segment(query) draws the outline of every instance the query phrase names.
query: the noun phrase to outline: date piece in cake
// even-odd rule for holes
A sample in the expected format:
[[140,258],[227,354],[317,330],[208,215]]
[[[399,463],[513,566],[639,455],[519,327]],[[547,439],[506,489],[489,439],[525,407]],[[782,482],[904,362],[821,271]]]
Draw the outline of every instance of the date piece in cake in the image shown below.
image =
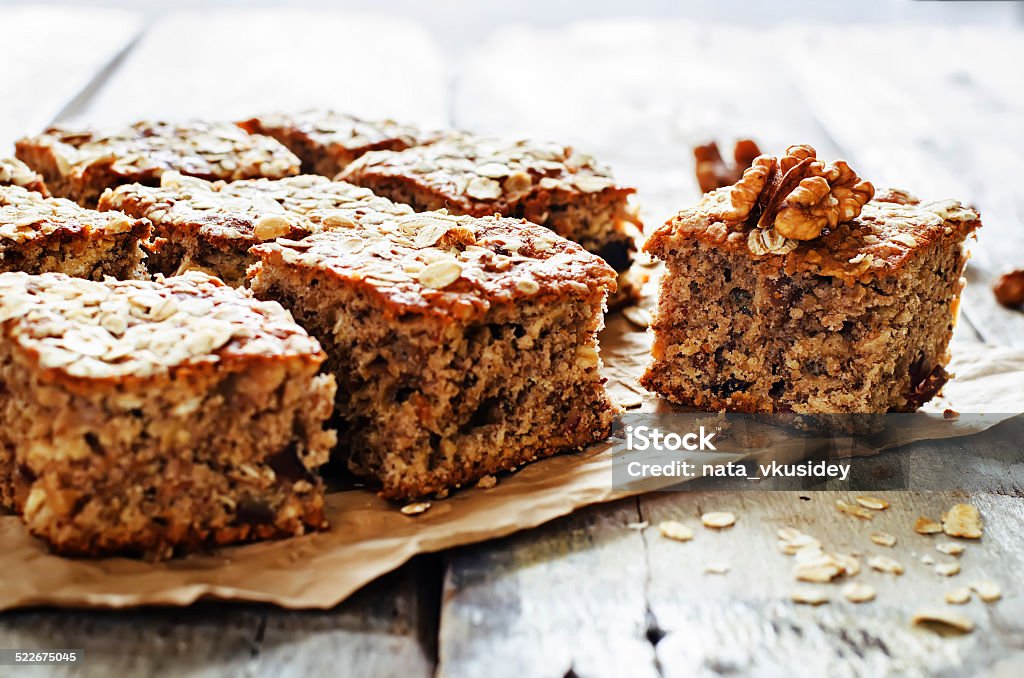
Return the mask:
[[[398,152],[369,152],[351,164],[338,178],[370,189],[397,202],[408,204],[418,211],[444,209],[456,214],[479,216],[499,215],[524,219],[547,227],[600,256],[619,273],[623,273],[631,267],[640,222],[629,198],[636,190],[615,182],[607,169],[591,157],[557,144],[484,138],[455,132],[435,142]],[[620,277],[620,300],[638,293],[630,276]]]
[[252,246],[281,237],[298,239],[322,229],[323,221],[310,221],[305,215],[314,210],[345,208],[357,219],[364,214],[409,215],[412,209],[376,196],[368,189],[314,175],[305,175],[278,180],[250,180],[227,183],[206,181],[167,172],[160,187],[147,187],[136,184],[126,185],[105,193],[100,200],[100,209],[120,210],[135,216],[148,218],[154,225],[155,242],[151,249],[147,263],[152,272],[170,275],[188,270],[201,270],[216,276],[233,286],[244,285],[247,268],[257,260],[249,251]]
[[0,498],[20,513],[29,530],[59,553],[88,556],[122,553],[161,557],[206,546],[300,534],[324,526],[323,489],[315,471],[327,458],[336,436],[322,425],[331,412],[335,391],[334,378],[317,372],[325,356],[318,345],[278,304],[261,302],[200,272],[162,281],[88,281],[55,274],[0,273],[0,473]]
[[[347,451],[349,469],[361,476],[379,480],[385,497],[407,499],[440,492],[557,452],[578,449],[607,436],[614,412],[603,386],[596,335],[602,325],[606,295],[615,285],[615,272],[599,258],[541,227],[513,219],[457,217],[435,212],[372,220],[362,216],[359,225],[342,211],[322,215],[337,222],[334,228],[298,241],[280,240],[253,248],[262,261],[253,268],[252,288],[257,297],[280,301],[325,346],[328,370],[338,377],[342,446]],[[348,219],[351,229],[338,226]]]
[[146,277],[141,242],[149,238],[151,228],[149,222],[116,212],[101,213],[62,199],[44,198],[41,194],[15,186],[0,186],[0,272],[19,271],[30,273],[57,272],[76,277],[101,280],[106,276],[122,279]]
[[49,197],[49,193],[41,175],[16,158],[0,158],[0,186],[18,186],[39,193],[44,197]]
[[251,133],[271,136],[281,142],[301,159],[303,172],[334,177],[357,158],[370,151],[388,150],[399,151],[424,142],[429,138],[415,127],[401,124],[391,120],[368,120],[335,111],[314,109],[292,114],[286,113],[267,114],[239,122],[239,126]]
[[141,121],[127,126],[109,129],[53,127],[39,135],[17,140],[17,157],[42,174],[50,191],[56,196],[70,199],[91,208],[105,189],[128,183],[159,185],[161,175],[170,170],[205,179],[230,181],[257,178],[279,178],[299,174],[299,159],[276,140],[262,135],[250,135],[233,124],[190,121],[181,123]]
[[[694,208],[683,210],[651,236],[644,249],[667,263],[654,320],[653,362],[642,379],[643,385],[675,402],[702,409],[809,415],[914,411],[944,384],[949,344],[957,312],[965,262],[964,241],[980,224],[978,213],[953,201],[923,203],[904,192],[889,190],[877,194],[842,161],[825,166],[808,146],[795,146],[779,158],[760,156],[736,185],[711,192]],[[847,417],[844,425],[861,427],[858,417]]]

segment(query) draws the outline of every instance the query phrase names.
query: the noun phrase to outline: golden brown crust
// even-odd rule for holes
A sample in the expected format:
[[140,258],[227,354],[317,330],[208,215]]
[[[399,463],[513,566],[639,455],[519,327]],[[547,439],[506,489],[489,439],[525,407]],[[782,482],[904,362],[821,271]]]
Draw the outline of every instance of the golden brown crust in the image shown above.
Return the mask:
[[432,137],[412,126],[401,124],[392,120],[368,120],[331,110],[313,109],[295,113],[274,113],[262,115],[236,123],[249,133],[268,135],[278,140],[301,158],[303,171],[333,177],[353,161],[367,152],[383,150],[399,151],[423,143]]
[[115,388],[147,381],[165,381],[210,373],[227,365],[296,360],[320,364],[325,357],[317,342],[291,320],[291,316],[276,303],[256,301],[249,293],[229,288],[217,279],[195,272],[161,281],[108,281],[99,283],[56,274],[29,275],[22,273],[0,273],[0,333],[37,367],[45,379],[61,383],[71,389]]
[[571,296],[600,297],[616,289],[616,274],[603,260],[543,228],[515,219],[458,217],[438,212],[419,213],[370,223],[364,219],[357,224],[345,211],[313,213],[310,218],[325,224],[325,231],[298,241],[278,240],[251,249],[263,261],[318,271],[372,293],[381,301],[381,311],[390,316],[408,313],[432,315],[449,320],[465,320],[483,315],[493,305]]
[[859,217],[832,229],[825,229],[817,239],[798,243],[787,253],[754,255],[747,244],[752,227],[744,221],[724,221],[715,216],[716,192],[709,194],[695,207],[681,211],[653,234],[644,246],[644,251],[666,259],[679,242],[695,239],[726,251],[745,251],[750,257],[762,260],[787,273],[806,272],[862,282],[897,275],[904,265],[941,238],[955,231],[965,237],[982,225],[977,211],[952,200],[922,203],[902,191],[889,189],[865,205]]
[[163,172],[172,171],[211,180],[237,180],[261,177],[278,178],[295,175],[299,170],[299,159],[276,140],[262,135],[250,135],[230,123],[141,121],[128,126],[101,130],[51,127],[39,135],[17,140],[17,157],[43,175],[49,188],[58,195],[91,207],[105,188],[133,182],[156,184]]

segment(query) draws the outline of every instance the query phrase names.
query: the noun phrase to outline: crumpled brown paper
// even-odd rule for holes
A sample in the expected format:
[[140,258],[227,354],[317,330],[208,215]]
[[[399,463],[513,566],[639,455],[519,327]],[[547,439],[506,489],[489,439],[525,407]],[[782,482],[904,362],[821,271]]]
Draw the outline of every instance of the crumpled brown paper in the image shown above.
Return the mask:
[[[187,605],[202,598],[270,603],[289,608],[327,608],[337,604],[364,585],[419,554],[501,537],[557,518],[583,506],[622,498],[630,493],[612,491],[610,445],[604,442],[578,454],[562,455],[532,464],[501,478],[495,488],[461,490],[417,516],[405,516],[394,506],[363,489],[330,493],[327,512],[332,527],[327,532],[289,540],[240,546],[162,563],[126,559],[74,560],[50,555],[44,546],[26,533],[17,517],[0,515],[0,610],[37,605],[116,608],[147,605]],[[947,385],[943,398],[928,409],[939,412],[950,406],[962,412],[1024,412],[1024,350],[968,345],[957,350],[951,369],[957,377]],[[614,315],[601,341],[611,393],[629,407],[652,412],[668,406],[635,384],[646,361],[649,341],[643,330],[621,315]],[[935,417],[934,425],[915,429],[915,439],[971,435],[999,421],[997,416],[981,426],[973,419],[962,423]],[[910,442],[906,436],[888,439],[884,431],[871,445],[877,449]],[[722,463],[744,459],[744,454],[723,454]],[[790,457],[793,450],[778,446],[780,457]]]

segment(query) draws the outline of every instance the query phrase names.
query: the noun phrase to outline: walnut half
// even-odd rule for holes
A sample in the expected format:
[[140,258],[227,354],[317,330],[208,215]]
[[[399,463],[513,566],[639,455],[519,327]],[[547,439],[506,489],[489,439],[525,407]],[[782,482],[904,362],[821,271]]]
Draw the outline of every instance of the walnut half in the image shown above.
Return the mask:
[[1004,274],[998,278],[993,288],[994,293],[999,303],[1010,308],[1019,307],[1024,305],[1024,269],[1009,272]]
[[816,157],[815,149],[806,145],[790,146],[783,156],[777,158],[763,155],[754,160],[752,165],[733,186],[713,192],[709,197],[712,202],[711,212],[719,218],[732,221],[756,220],[757,228],[772,231],[771,237],[798,241],[816,239],[826,227],[831,228],[856,218],[864,206],[875,195],[872,183],[862,180],[842,159],[826,165]]
[[756,158],[762,154],[754,140],[748,139],[741,139],[736,142],[733,153],[734,159],[734,164],[730,166],[723,158],[716,143],[712,141],[694,148],[695,166],[696,175],[701,191],[705,193],[734,184],[739,180],[743,171],[751,166]]

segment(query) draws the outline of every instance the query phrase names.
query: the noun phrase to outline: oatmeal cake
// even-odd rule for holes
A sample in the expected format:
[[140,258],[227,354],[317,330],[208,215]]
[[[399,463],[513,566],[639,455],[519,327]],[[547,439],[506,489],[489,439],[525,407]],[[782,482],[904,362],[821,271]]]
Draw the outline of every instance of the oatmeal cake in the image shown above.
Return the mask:
[[200,272],[161,281],[88,281],[55,274],[0,273],[0,465],[0,499],[20,513],[29,530],[59,553],[90,556],[120,553],[163,557],[205,546],[299,534],[324,526],[322,485],[314,472],[327,458],[336,436],[322,425],[331,412],[335,392],[334,377],[318,374],[324,355],[319,346],[278,304],[261,302]]
[[[347,167],[339,178],[370,189],[397,202],[408,204],[418,211],[445,209],[455,214],[478,216],[499,215],[527,220],[549,228],[598,255],[622,275],[631,268],[640,222],[629,198],[636,190],[616,183],[607,169],[589,156],[557,144],[484,138],[462,133],[451,133],[432,143],[397,152],[383,151],[367,153]],[[626,303],[640,292],[635,276],[621,275],[617,303]]]
[[370,151],[388,150],[399,151],[424,142],[430,138],[415,127],[390,120],[368,120],[331,110],[314,109],[292,114],[284,113],[267,114],[239,122],[239,126],[251,133],[267,135],[277,139],[300,158],[303,172],[334,177],[357,158]]
[[41,175],[34,171],[21,161],[15,158],[0,158],[0,186],[18,186],[39,193],[44,197],[49,197],[49,193]]
[[44,198],[42,194],[16,186],[0,186],[0,272],[19,271],[29,273],[58,272],[77,277],[102,280],[105,275],[121,279],[142,277],[146,274],[140,242],[149,238],[151,227],[147,220],[128,217],[119,211],[102,213],[83,208],[67,200]]
[[654,320],[653,361],[641,383],[677,403],[708,410],[806,414],[912,412],[936,393],[946,379],[947,350],[956,316],[965,262],[964,241],[980,224],[978,213],[953,200],[925,203],[899,190],[877,192],[841,161],[825,166],[809,146],[795,146],[779,158],[760,156],[735,185],[710,192],[693,208],[682,211],[651,236],[644,249],[667,263]]
[[39,135],[17,140],[17,157],[43,176],[50,191],[56,196],[70,199],[91,208],[105,189],[128,183],[158,185],[162,174],[170,170],[205,179],[231,181],[255,178],[279,178],[299,174],[299,159],[273,138],[260,135],[250,135],[233,124],[190,121],[180,123],[143,121],[130,125],[109,129],[52,127]]
[[335,222],[332,228],[298,241],[280,240],[253,248],[262,261],[253,268],[252,290],[258,297],[280,301],[325,346],[328,370],[338,378],[341,446],[353,473],[379,481],[384,497],[409,499],[440,492],[563,450],[575,450],[607,436],[613,415],[601,375],[596,335],[602,324],[606,296],[615,286],[615,272],[599,258],[546,229],[514,219],[459,217],[437,212],[395,217],[391,214],[361,215],[359,223],[343,210],[312,216]]
[[278,180],[256,179],[228,183],[207,181],[169,172],[163,176],[160,188],[135,184],[125,185],[104,193],[100,200],[99,210],[120,210],[135,216],[148,218],[154,225],[155,242],[150,248],[148,264],[151,271],[168,275],[187,270],[201,270],[216,276],[233,286],[244,285],[246,269],[257,260],[248,252],[252,246],[281,237],[297,239],[318,231],[323,227],[322,222],[309,220],[305,214],[314,210],[346,208],[356,220],[363,213],[411,214],[411,208],[376,196],[368,189],[314,175],[305,175]]

